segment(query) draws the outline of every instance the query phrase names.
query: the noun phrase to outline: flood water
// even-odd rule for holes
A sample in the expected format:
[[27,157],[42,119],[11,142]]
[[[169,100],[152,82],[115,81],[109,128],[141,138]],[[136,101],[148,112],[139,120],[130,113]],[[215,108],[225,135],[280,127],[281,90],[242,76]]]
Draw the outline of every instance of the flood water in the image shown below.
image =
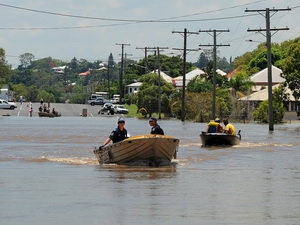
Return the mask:
[[[268,132],[268,125],[252,124],[234,124],[238,130],[242,130],[242,140],[240,145],[232,147],[203,148],[198,134],[206,127],[204,123],[181,122],[177,120],[159,121],[166,134],[175,136],[181,140],[177,157],[172,166],[162,167],[136,167],[112,165],[98,165],[92,150],[104,142],[112,129],[116,127],[117,117],[67,117],[54,118],[22,117],[0,117],[0,223],[4,225],[65,224],[79,225],[110,224],[171,224],[231,224],[256,224],[275,225],[300,224],[300,123],[294,123],[274,126],[274,132]],[[147,121],[134,118],[126,118],[126,128],[132,136],[151,132]]]

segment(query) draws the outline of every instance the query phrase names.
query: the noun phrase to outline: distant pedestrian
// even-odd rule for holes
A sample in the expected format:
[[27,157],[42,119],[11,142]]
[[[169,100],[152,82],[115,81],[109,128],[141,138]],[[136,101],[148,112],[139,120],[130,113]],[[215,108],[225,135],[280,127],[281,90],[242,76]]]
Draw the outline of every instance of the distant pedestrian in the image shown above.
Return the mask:
[[43,105],[43,99],[41,97],[40,102],[40,104]]
[[29,109],[29,114],[31,118],[32,116],[33,108],[31,106]]

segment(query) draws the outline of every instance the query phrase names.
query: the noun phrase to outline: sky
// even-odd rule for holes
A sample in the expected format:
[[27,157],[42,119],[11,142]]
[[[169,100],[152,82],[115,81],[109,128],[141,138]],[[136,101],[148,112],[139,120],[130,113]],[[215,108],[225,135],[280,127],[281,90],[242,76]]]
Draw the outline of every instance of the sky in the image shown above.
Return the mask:
[[[144,48],[161,48],[161,54],[170,55],[182,55],[183,51],[175,49],[184,49],[184,30],[188,30],[187,41],[187,62],[196,62],[201,52],[212,47],[202,47],[199,51],[199,45],[210,45],[214,44],[213,33],[208,30],[216,30],[216,45],[231,45],[218,47],[219,57],[225,57],[228,61],[255,49],[259,43],[266,41],[265,32],[249,32],[248,29],[266,29],[265,9],[279,9],[279,12],[270,11],[270,28],[289,28],[289,30],[281,30],[272,33],[272,42],[280,43],[300,36],[300,0],[228,0],[224,1],[218,0],[129,0],[87,0],[83,1],[75,0],[0,0],[0,47],[4,49],[6,54],[6,60],[14,69],[20,64],[19,56],[25,53],[32,53],[38,59],[49,57],[67,62],[74,58],[87,60],[93,62],[98,60],[106,62],[111,52],[115,62],[120,62],[122,53],[122,43],[124,56],[136,61],[145,57]],[[254,12],[245,12],[246,8]]]

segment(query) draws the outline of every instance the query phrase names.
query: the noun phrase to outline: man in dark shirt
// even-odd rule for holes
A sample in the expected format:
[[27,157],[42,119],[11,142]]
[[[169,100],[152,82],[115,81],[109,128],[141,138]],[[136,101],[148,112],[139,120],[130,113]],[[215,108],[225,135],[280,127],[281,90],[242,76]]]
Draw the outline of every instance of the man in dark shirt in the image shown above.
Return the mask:
[[157,123],[157,119],[154,117],[150,117],[149,120],[149,124],[152,128],[151,127],[151,132],[149,133],[154,134],[164,135],[164,131],[162,129]]
[[118,121],[118,127],[111,132],[109,136],[106,140],[103,145],[98,148],[101,149],[111,141],[114,143],[122,141],[127,138],[128,138],[127,134],[127,130],[125,128],[125,122],[124,118],[119,118]]

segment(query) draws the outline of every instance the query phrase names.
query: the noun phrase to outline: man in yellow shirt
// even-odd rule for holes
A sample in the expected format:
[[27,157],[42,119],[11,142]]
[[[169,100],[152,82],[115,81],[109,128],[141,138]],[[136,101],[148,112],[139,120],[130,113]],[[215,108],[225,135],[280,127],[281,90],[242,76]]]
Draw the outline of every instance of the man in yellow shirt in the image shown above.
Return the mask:
[[236,131],[234,126],[228,122],[228,119],[224,119],[223,122],[225,126],[225,130],[224,133],[231,135],[236,135]]

